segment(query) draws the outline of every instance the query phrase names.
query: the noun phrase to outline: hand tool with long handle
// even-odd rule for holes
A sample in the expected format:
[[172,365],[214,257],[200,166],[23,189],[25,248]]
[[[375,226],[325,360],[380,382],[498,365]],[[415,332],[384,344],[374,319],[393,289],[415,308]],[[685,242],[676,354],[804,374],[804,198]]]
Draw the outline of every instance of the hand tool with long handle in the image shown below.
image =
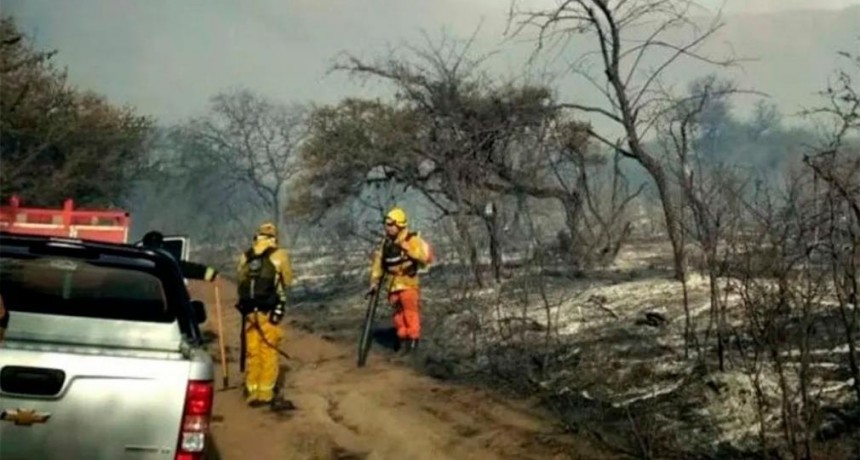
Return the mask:
[[385,276],[382,275],[376,285],[367,307],[365,319],[359,342],[358,355],[358,367],[362,367],[365,365],[372,341],[372,330],[374,322],[380,294]]
[[219,346],[223,377],[223,389],[228,387],[229,380],[228,367],[227,369],[225,346],[223,333],[222,314],[222,306],[220,298],[220,290],[218,285],[216,283],[214,290],[216,306],[217,322]]

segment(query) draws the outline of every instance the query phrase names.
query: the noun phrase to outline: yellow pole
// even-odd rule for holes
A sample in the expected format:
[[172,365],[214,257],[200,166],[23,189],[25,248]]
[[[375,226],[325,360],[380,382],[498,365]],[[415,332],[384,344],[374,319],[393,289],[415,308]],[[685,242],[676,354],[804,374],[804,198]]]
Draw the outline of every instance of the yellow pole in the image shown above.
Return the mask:
[[214,289],[216,306],[218,337],[223,378],[223,386],[226,390],[229,380],[226,359],[225,347],[223,333],[222,316],[222,312],[220,296],[220,292],[218,284],[215,284]]

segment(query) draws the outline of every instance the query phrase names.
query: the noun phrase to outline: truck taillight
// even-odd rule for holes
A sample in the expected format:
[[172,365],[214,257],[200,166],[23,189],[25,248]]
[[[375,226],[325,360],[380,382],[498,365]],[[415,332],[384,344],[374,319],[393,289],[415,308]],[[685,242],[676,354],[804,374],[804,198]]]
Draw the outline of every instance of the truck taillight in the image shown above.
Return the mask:
[[189,381],[187,389],[182,421],[180,429],[177,452],[175,460],[198,460],[203,458],[207,440],[213,404],[214,386],[212,381]]

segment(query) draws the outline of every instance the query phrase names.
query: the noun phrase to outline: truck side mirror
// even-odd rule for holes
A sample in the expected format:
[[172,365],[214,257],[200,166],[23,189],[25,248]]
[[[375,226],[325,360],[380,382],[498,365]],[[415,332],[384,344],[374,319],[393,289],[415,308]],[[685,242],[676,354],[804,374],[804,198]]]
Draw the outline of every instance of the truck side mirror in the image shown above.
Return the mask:
[[205,305],[202,301],[196,300],[192,300],[191,303],[193,313],[198,324],[204,323],[207,319],[207,315]]

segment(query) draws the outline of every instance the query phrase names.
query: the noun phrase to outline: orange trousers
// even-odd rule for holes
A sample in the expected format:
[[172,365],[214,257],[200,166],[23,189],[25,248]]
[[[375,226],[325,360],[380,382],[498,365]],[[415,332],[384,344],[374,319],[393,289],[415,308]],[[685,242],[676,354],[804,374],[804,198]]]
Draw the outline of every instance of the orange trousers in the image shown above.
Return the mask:
[[398,337],[402,340],[419,339],[421,330],[420,324],[419,289],[410,288],[396,291],[389,294],[389,302],[392,306],[394,310],[393,317],[394,326],[396,327]]

